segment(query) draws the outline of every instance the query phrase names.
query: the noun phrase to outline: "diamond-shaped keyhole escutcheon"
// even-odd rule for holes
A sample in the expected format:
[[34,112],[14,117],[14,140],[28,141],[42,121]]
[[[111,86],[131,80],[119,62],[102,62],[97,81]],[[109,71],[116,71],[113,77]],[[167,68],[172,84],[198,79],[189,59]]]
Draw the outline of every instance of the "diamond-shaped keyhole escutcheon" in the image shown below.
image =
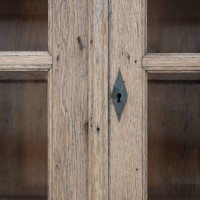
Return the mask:
[[127,93],[123,78],[122,77],[121,71],[119,69],[118,75],[113,88],[112,94],[111,96],[114,107],[118,118],[118,122],[120,119],[125,106],[127,99]]

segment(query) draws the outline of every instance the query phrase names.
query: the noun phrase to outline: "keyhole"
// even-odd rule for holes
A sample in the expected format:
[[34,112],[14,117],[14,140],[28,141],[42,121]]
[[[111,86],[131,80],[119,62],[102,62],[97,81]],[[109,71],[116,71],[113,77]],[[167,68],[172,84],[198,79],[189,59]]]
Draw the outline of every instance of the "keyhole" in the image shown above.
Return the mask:
[[121,95],[122,97],[121,93],[118,93],[117,96],[117,103],[121,103]]

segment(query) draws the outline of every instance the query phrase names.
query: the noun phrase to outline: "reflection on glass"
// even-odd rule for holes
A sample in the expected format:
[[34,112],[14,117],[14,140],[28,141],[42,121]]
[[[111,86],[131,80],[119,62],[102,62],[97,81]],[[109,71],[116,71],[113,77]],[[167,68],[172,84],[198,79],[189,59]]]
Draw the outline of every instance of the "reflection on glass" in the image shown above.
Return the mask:
[[149,80],[148,85],[148,200],[195,200],[200,199],[200,121],[200,81],[196,80]]
[[147,0],[147,8],[148,16],[147,18],[148,26],[147,30],[148,34],[148,52],[155,53],[200,53],[200,0]]
[[0,51],[40,51],[47,50],[48,32],[48,0],[0,0],[0,5],[1,3],[0,10]]
[[18,81],[0,81],[0,200],[4,200],[11,199],[16,200],[27,199],[35,200],[39,199],[43,200],[47,200],[47,83],[44,81]]

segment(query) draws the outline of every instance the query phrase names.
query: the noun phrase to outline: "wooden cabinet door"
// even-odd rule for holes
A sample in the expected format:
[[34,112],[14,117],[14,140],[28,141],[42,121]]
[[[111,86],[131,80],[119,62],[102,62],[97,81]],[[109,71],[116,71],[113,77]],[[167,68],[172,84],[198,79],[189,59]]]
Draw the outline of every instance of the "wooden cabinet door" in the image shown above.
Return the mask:
[[[146,83],[146,72],[142,65],[142,58],[145,54],[145,1],[141,0],[128,1],[112,0],[93,0],[89,1],[83,0],[59,0],[50,2],[50,35],[52,39],[50,45],[50,51],[53,56],[53,66],[49,75],[51,80],[50,93],[51,102],[50,111],[52,118],[50,126],[51,131],[50,136],[50,193],[50,199],[93,200],[118,200],[133,199],[142,200],[145,189],[143,185],[143,164],[146,160],[143,156],[143,140],[145,136],[146,124],[146,107],[145,103]],[[111,95],[119,70],[120,70],[126,87],[128,98],[119,122],[113,105]]]

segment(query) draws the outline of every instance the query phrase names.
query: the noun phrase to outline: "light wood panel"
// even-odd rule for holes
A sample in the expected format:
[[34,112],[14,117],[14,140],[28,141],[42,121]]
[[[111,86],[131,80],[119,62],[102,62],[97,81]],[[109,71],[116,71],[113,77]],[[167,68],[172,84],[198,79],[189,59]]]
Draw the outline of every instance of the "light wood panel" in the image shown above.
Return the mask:
[[43,51],[48,49],[48,0],[5,0],[1,0],[0,3],[1,4],[0,11],[0,51]]
[[89,103],[88,110],[89,108],[88,117],[89,122],[88,125],[88,154],[89,152],[88,158],[89,162],[88,171],[88,200],[108,200],[108,1],[106,0],[101,1],[97,0],[91,0],[88,5],[89,15],[89,40],[88,40],[89,54],[88,58],[89,60],[89,85],[88,89],[89,94],[88,99]]
[[50,199],[59,200],[71,199],[72,200],[88,200],[88,152],[89,148],[88,121],[88,2],[85,0],[58,0],[56,1],[50,1],[51,11],[52,17],[50,16],[52,27],[50,27],[50,33],[52,36],[52,41],[49,41],[49,48],[50,52],[53,56],[53,67],[51,73],[51,79],[52,85],[48,87],[51,91],[51,103],[50,108],[52,105],[51,114],[51,125],[49,125],[52,130],[50,140],[51,148],[49,169],[51,174],[49,178],[50,180]]
[[2,81],[1,79],[0,84],[0,158],[0,199],[10,199],[20,197],[22,199],[26,199],[30,198],[35,199],[42,197],[46,199],[47,193],[47,85],[46,81],[14,81],[10,80]]
[[135,199],[142,200],[143,196],[143,160],[142,153],[143,155],[142,143],[144,127],[143,126],[143,109],[145,99],[143,97],[143,92],[145,81],[145,73],[142,67],[141,59],[144,55],[145,51],[144,47],[145,43],[145,1],[141,0],[136,0],[132,1],[126,0],[110,0],[110,11],[109,9],[110,17],[110,22],[109,26],[110,30],[109,47],[110,65],[109,76],[110,80],[109,85],[109,92],[111,93],[120,68],[127,89],[128,97],[127,102],[120,121],[118,121],[111,99],[110,98],[109,139],[109,200],[120,200],[124,199],[129,200]]
[[29,72],[33,71],[31,72],[40,71],[47,72],[51,67],[51,65],[31,65],[27,64],[29,65],[0,65],[0,71],[3,72],[7,71],[7,72],[11,71],[10,72],[16,71],[17,72],[21,71],[22,72]]
[[172,53],[174,54],[169,53],[165,54],[161,53],[159,54],[148,54],[144,56],[142,60],[142,64],[145,68],[147,71],[150,67],[153,68],[165,68],[165,67],[169,69],[170,70],[171,68],[176,69],[176,68],[181,70],[181,68],[186,67],[191,70],[193,69],[193,67],[196,69],[200,68],[200,54],[191,53],[183,54],[185,53],[180,54]]
[[35,66],[40,65],[37,67],[43,69],[44,67],[42,66],[47,66],[52,64],[52,56],[47,52],[42,52],[38,51],[32,52],[25,52],[21,51],[17,52],[12,52],[8,51],[10,52],[0,52],[0,70],[2,67],[2,65],[9,65],[4,69],[9,69],[9,68],[21,65],[30,65]]
[[49,74],[51,82],[49,86],[49,96],[51,100],[49,103],[49,116],[53,116],[50,120],[49,130],[50,136],[50,149],[49,157],[51,161],[49,168],[51,172],[49,177],[50,183],[50,190],[49,198],[56,199],[72,199],[93,200],[95,199],[104,200],[108,199],[108,2],[92,0],[89,3],[85,0],[79,1],[66,1],[60,0],[57,2],[49,1],[51,9],[49,13],[54,16],[49,16],[53,23],[50,22],[49,35],[53,35],[53,41],[49,41],[49,47],[50,51],[53,55],[53,67]]
[[199,140],[199,129],[200,129],[198,120],[200,116],[199,108],[200,106],[199,100],[200,96],[200,81],[194,81],[160,80],[155,81],[150,81],[148,85],[148,188],[149,200],[156,199],[181,199],[196,199],[200,198],[200,186],[199,182],[200,178],[199,169],[199,149],[200,145]]
[[[169,54],[164,54],[160,53],[162,54],[148,54],[143,57],[142,61],[142,65],[146,71],[150,73],[161,74],[162,78],[164,76],[169,78],[171,76],[168,76],[171,72],[172,75],[173,73],[182,74],[186,73],[193,74],[197,73],[198,74],[200,70],[200,55],[198,54],[189,53],[185,54],[178,54],[172,53],[174,54],[167,53]],[[164,73],[168,74],[168,75],[164,75]]]
[[0,52],[0,71],[25,71],[29,72],[27,74],[31,71],[47,71],[51,68],[52,64],[52,56],[48,53],[50,52],[34,51],[35,52],[31,51],[16,51],[10,52],[12,51],[5,52],[1,51],[3,52]]
[[198,0],[177,0],[173,1],[169,0],[147,0],[148,14],[148,19],[147,17],[148,25],[148,52],[151,53],[200,53],[200,30],[199,26],[200,22],[200,11],[199,13],[200,1]]

